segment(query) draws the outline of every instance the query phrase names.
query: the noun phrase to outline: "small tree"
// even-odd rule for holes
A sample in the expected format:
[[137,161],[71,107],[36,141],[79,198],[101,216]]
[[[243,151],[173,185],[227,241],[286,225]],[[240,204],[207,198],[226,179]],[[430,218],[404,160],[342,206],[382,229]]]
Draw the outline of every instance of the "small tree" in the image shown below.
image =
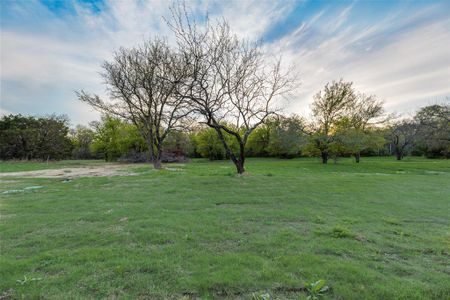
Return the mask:
[[348,115],[341,118],[337,125],[336,131],[339,139],[348,152],[354,156],[356,163],[360,162],[361,151],[371,148],[380,148],[384,143],[384,138],[380,135],[375,134],[373,130],[375,125],[384,123],[389,118],[383,118],[384,112],[382,100],[380,101],[373,95],[366,95],[361,93],[356,96],[355,101],[352,105]]
[[[208,20],[204,27],[197,26],[189,17],[184,8],[179,6],[172,9],[173,15],[170,25],[177,37],[179,49],[187,67],[188,73],[179,86],[178,95],[190,103],[202,123],[215,130],[228,156],[236,166],[237,173],[242,174],[245,170],[245,148],[250,134],[270,116],[275,114],[277,110],[275,102],[293,88],[294,81],[288,71],[283,71],[279,60],[272,64],[269,63],[269,58],[264,55],[260,46],[237,38],[231,31],[226,21],[219,22],[213,25]],[[238,149],[234,150],[226,139],[225,134],[231,135],[238,145]]]
[[163,143],[169,132],[181,124],[181,120],[189,113],[189,109],[184,101],[175,94],[177,84],[184,75],[183,62],[178,55],[174,53],[165,41],[160,39],[153,39],[136,48],[127,49],[123,48],[116,52],[112,61],[103,63],[103,77],[108,87],[109,100],[101,100],[97,95],[90,95],[83,91],[77,93],[80,100],[90,105],[101,112],[119,117],[132,122],[138,129],[148,146],[151,161],[156,169],[161,169],[161,158]]
[[93,157],[91,150],[92,143],[95,136],[95,132],[91,129],[85,126],[81,125],[77,125],[76,128],[70,130],[69,132],[73,147],[72,154],[72,158],[77,159],[92,159]]
[[385,140],[383,136],[374,131],[368,130],[363,131],[362,129],[349,128],[338,132],[336,139],[341,142],[346,152],[349,153],[355,157],[355,162],[358,163],[360,162],[360,155],[362,151],[369,149],[378,149],[382,148],[385,144]]
[[115,161],[122,155],[121,150],[119,145],[121,121],[120,119],[116,118],[107,115],[103,116],[101,122],[91,122],[91,126],[95,131],[93,141],[90,149],[95,156],[102,157],[107,161]]
[[417,124],[410,120],[405,120],[393,125],[390,132],[390,136],[391,142],[394,148],[394,152],[396,156],[397,160],[402,160],[405,155],[409,153],[412,148],[414,144],[415,138],[419,128]]
[[345,117],[349,115],[350,111],[356,102],[356,95],[352,86],[352,82],[345,82],[341,79],[339,82],[333,81],[331,84],[327,83],[323,91],[318,92],[314,97],[314,100],[312,104],[312,111],[314,118],[312,141],[313,145],[317,148],[320,153],[323,163],[327,164],[330,153],[330,146],[332,145],[337,124]]
[[419,110],[413,120],[418,124],[418,134],[416,137],[416,143],[424,152],[427,157],[450,157],[450,104],[437,104],[424,107]]

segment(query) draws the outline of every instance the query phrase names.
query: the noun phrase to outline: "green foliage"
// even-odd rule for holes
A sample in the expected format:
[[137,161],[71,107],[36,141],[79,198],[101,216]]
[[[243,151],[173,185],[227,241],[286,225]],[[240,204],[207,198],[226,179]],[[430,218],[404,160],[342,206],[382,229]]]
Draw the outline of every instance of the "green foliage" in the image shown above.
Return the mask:
[[[202,157],[207,158],[210,160],[220,160],[228,158],[224,147],[218,136],[218,135],[215,129],[207,127],[201,129],[191,136],[193,139],[195,152],[197,153]],[[228,144],[236,151],[238,147],[237,143],[233,137],[227,133],[223,132]]]
[[134,125],[109,116],[103,116],[101,122],[92,123],[92,125],[95,129],[95,135],[91,146],[91,150],[95,155],[104,157],[105,161],[114,161],[123,156],[132,155],[136,153],[144,153],[147,149],[146,144],[135,125]]
[[353,155],[360,155],[361,152],[370,150],[375,152],[383,148],[386,143],[386,141],[382,133],[378,131],[369,129],[365,130],[356,128],[341,128],[336,134],[335,139],[337,143],[341,146],[340,151],[345,154],[345,153]]
[[308,147],[308,153],[320,153],[323,163],[327,163],[329,156],[333,157],[336,162],[338,156],[344,155],[348,153],[355,155],[357,163],[359,162],[360,152],[371,147],[380,148],[384,143],[383,138],[367,135],[375,123],[383,121],[379,119],[384,114],[383,103],[377,99],[375,95],[366,95],[362,93],[357,93],[352,86],[352,82],[344,82],[342,79],[338,82],[334,81],[326,84],[324,90],[316,94],[312,105],[312,109],[314,117],[314,131]]
[[70,131],[70,137],[73,147],[72,154],[72,158],[77,159],[90,159],[95,158],[91,150],[91,146],[93,141],[95,137],[95,132],[91,129],[85,126],[79,125],[75,128]]
[[320,280],[306,284],[305,286],[309,294],[307,298],[309,300],[317,300],[322,296],[330,289],[329,286],[325,285],[326,281],[322,279],[320,279]]
[[270,155],[269,151],[270,135],[271,130],[270,125],[263,124],[256,128],[250,135],[247,141],[246,150],[247,156],[252,157],[265,157]]
[[292,158],[297,156],[300,154],[300,150],[306,140],[304,132],[305,125],[303,119],[295,115],[290,117],[281,117],[272,121],[267,125],[270,129],[270,134],[268,150],[271,155],[283,158]]
[[224,147],[219,139],[215,130],[211,128],[205,128],[195,134],[194,139],[196,152],[202,157],[207,158],[210,160],[220,160],[225,159],[226,155]]
[[2,117],[0,121],[0,159],[39,159],[44,160],[69,158],[71,150],[71,143],[68,137],[68,121],[67,117],[53,115],[45,117],[27,117],[20,115],[11,115]]
[[332,136],[326,135],[320,132],[315,132],[311,134],[307,141],[307,144],[303,146],[301,150],[303,155],[310,156],[321,156],[324,163],[327,161],[331,153],[334,149],[332,148],[333,138]]

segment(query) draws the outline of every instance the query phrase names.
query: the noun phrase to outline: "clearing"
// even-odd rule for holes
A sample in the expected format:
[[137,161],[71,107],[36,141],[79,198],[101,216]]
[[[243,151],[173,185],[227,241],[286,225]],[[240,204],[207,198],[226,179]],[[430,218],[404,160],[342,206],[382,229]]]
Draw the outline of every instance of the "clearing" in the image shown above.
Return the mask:
[[80,177],[87,177],[110,176],[115,176],[136,175],[133,173],[126,170],[131,167],[135,167],[139,164],[107,164],[103,165],[96,165],[85,167],[66,168],[58,169],[46,169],[42,170],[30,171],[8,172],[0,173],[0,178],[5,177],[21,177],[44,178],[63,178],[72,179]]

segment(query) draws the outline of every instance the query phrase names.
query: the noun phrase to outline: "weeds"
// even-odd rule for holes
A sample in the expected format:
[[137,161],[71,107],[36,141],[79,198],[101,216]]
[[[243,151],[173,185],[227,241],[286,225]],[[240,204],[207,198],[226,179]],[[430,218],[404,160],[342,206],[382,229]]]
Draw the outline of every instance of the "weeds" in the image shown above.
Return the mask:
[[332,228],[331,232],[331,236],[337,238],[348,238],[355,237],[355,234],[345,227],[340,226],[336,226]]
[[34,278],[29,278],[26,276],[25,275],[23,280],[17,280],[17,283],[21,285],[24,285],[30,283],[34,281],[38,281],[42,280],[42,278],[38,278],[32,277]]
[[325,285],[326,281],[322,279],[319,280],[314,282],[313,282],[305,284],[306,289],[309,295],[308,295],[307,299],[310,300],[317,300],[326,293],[330,289],[329,286]]

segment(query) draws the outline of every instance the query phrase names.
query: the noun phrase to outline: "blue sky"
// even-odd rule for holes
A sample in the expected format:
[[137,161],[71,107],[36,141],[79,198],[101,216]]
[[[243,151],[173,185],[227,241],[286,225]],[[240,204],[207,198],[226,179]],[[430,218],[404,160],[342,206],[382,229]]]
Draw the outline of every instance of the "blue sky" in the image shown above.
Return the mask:
[[[312,96],[329,81],[342,78],[352,82],[359,91],[376,95],[383,100],[388,111],[410,114],[421,106],[443,101],[450,96],[450,1],[297,1],[231,0],[227,1],[186,1],[195,15],[202,16],[207,10],[212,18],[224,15],[238,35],[245,38],[261,40],[267,52],[282,56],[285,63],[294,67],[300,78],[301,84],[286,107],[286,112],[308,116]],[[101,62],[110,58],[114,50],[122,46],[131,47],[145,39],[157,35],[171,35],[162,18],[168,15],[169,1],[135,0],[2,0],[1,5],[0,32],[1,67],[0,106],[2,114],[15,113],[42,115],[53,113],[67,114],[74,124],[85,124],[100,117],[86,105],[77,101],[74,91],[82,89],[105,96],[105,88],[99,75]]]

